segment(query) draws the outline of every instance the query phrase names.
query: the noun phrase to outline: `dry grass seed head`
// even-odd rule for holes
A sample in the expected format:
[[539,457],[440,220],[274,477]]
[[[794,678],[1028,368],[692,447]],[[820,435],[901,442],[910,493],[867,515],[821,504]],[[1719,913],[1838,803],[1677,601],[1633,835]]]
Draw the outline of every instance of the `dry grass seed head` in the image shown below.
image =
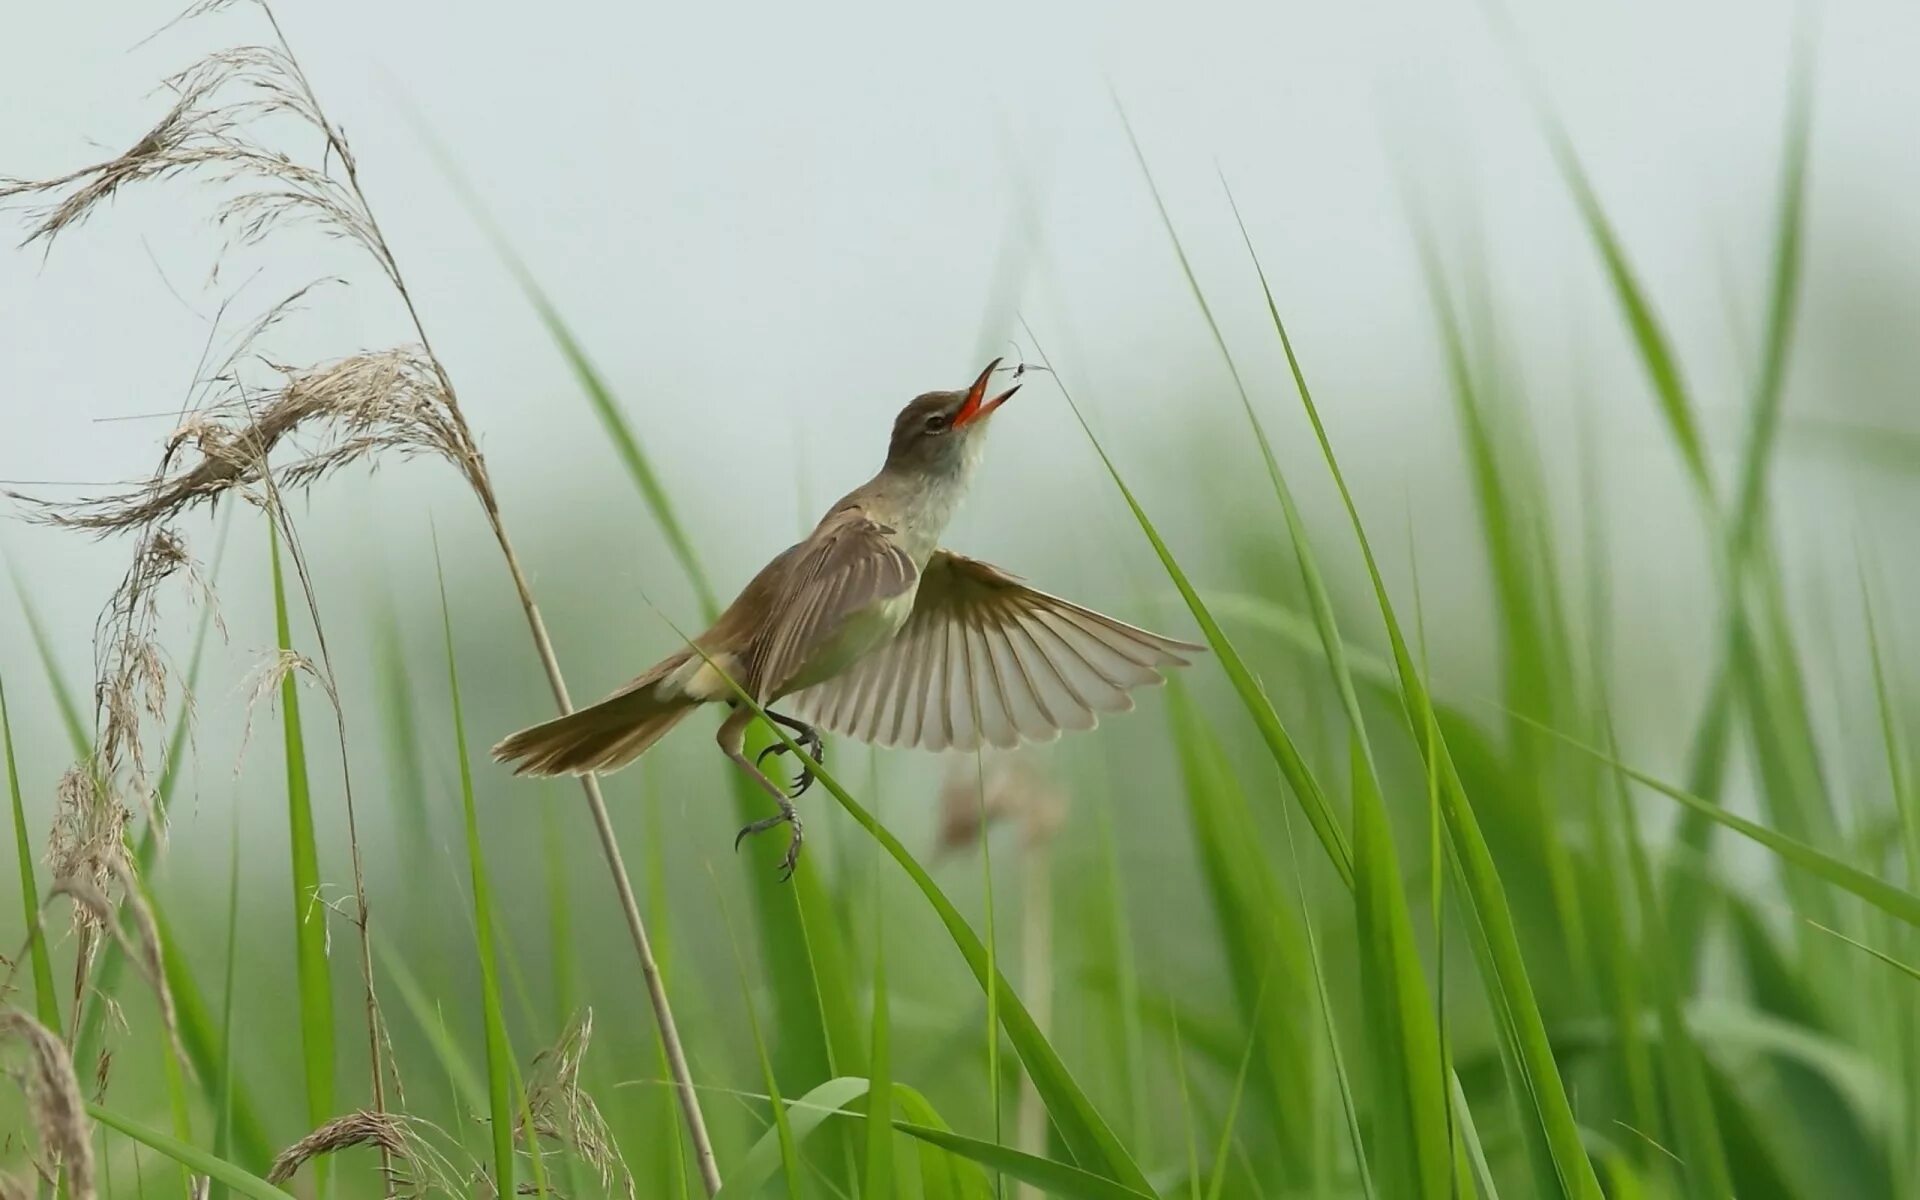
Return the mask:
[[938,849],[943,855],[971,846],[981,835],[982,815],[989,826],[1006,819],[1017,820],[1028,845],[1050,839],[1064,822],[1065,795],[1035,768],[1020,759],[1000,760],[986,767],[984,780],[976,769],[960,768],[951,774],[940,792]]
[[[529,1069],[526,1102],[536,1136],[554,1138],[572,1147],[578,1157],[598,1174],[603,1192],[609,1194],[617,1183],[628,1198],[635,1196],[635,1184],[609,1127],[593,1098],[582,1088],[578,1076],[592,1036],[592,1011],[588,1008],[564,1032],[558,1043],[536,1056]],[[537,1151],[522,1119],[516,1128],[516,1136],[528,1144],[529,1151]]]
[[[139,529],[176,519],[239,488],[264,506],[271,502],[254,493],[268,484],[291,490],[306,488],[345,467],[392,454],[405,458],[423,454],[447,460],[472,481],[474,462],[450,410],[438,372],[419,347],[403,346],[357,354],[304,369],[266,361],[273,385],[261,388],[246,380],[245,361],[229,362],[207,385],[208,397],[171,436],[159,472],[130,491],[60,503],[21,495],[31,520],[103,535]],[[272,462],[273,453],[285,443],[296,452],[278,465]]]
[[287,1182],[311,1159],[353,1148],[370,1146],[385,1150],[395,1164],[393,1177],[389,1179],[392,1195],[425,1196],[436,1192],[456,1196],[462,1191],[457,1172],[446,1156],[433,1146],[427,1135],[432,1126],[401,1114],[356,1110],[327,1122],[282,1152],[273,1163],[266,1179],[275,1185]]
[[75,928],[99,933],[111,918],[111,906],[106,899],[115,880],[127,877],[125,832],[132,815],[95,774],[91,761],[72,766],[59,781],[46,861],[59,887],[71,895],[101,896],[98,906],[84,901],[74,905]]
[[142,137],[119,156],[46,179],[0,179],[0,204],[23,208],[28,231],[22,244],[50,243],[131,185],[186,176],[236,192],[216,210],[216,221],[236,244],[255,243],[279,226],[302,221],[315,224],[328,234],[360,243],[390,272],[369,216],[352,189],[328,173],[264,146],[251,132],[256,123],[284,118],[320,133],[329,149],[345,154],[345,138],[325,121],[297,64],[278,46],[246,45],[217,50],[162,82],[172,98],[169,108]]
[[[136,964],[155,994],[156,1004],[173,1053],[184,1071],[191,1077],[192,1067],[181,1042],[177,1011],[164,966],[164,952],[154,915],[135,879],[130,864],[121,863],[114,866],[121,889],[121,903],[133,913],[135,930],[130,936],[117,920],[115,903],[102,888],[79,876],[58,877],[49,893],[48,902],[63,895],[72,901],[76,912],[84,911],[88,925],[113,937]],[[99,1071],[105,1072],[104,1057]]]
[[91,1139],[91,1127],[80,1086],[64,1044],[42,1024],[17,1009],[0,1010],[0,1044],[12,1043],[24,1048],[24,1060],[10,1068],[26,1099],[46,1168],[58,1163],[67,1173],[69,1195],[75,1200],[96,1200],[95,1169]]

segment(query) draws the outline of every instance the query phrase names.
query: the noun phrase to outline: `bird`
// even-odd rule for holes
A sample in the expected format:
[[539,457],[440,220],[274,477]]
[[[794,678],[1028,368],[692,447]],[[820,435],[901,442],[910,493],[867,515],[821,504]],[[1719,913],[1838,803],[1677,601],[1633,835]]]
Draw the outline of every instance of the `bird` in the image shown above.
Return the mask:
[[726,756],[770,795],[778,812],[741,828],[733,843],[785,823],[790,832],[780,874],[791,877],[803,842],[803,823],[793,802],[815,781],[804,766],[787,792],[760,770],[761,761],[790,749],[783,740],[750,761],[742,751],[754,711],[738,702],[742,691],[818,762],[824,762],[822,729],[880,746],[966,751],[1053,740],[1064,731],[1091,729],[1100,714],[1131,709],[1133,688],[1155,684],[1206,647],[1156,634],[1031,587],[1003,569],[939,546],[981,457],[989,420],[1022,387],[1018,382],[988,400],[985,393],[1004,359],[994,359],[966,389],[926,392],[909,401],[893,422],[886,458],[877,474],[832,505],[808,536],[771,559],[706,631],[596,704],[511,734],[493,747],[493,757],[524,777],[607,773],[632,763],[702,704],[729,706],[715,739]]

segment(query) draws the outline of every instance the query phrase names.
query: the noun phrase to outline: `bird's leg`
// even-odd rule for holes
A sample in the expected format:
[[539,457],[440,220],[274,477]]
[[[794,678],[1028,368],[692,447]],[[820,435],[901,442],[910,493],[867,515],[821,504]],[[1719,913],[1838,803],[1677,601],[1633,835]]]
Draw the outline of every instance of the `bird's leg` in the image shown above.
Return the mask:
[[802,824],[796,809],[787,795],[758,769],[743,753],[745,731],[754,716],[749,709],[735,708],[720,727],[716,740],[723,752],[762,787],[774,800],[780,809],[776,815],[753,822],[742,828],[736,836],[735,847],[748,835],[762,832],[782,823],[790,825],[790,840],[781,864],[782,880],[790,879],[797,864],[803,840]]
[[[795,732],[795,740],[816,762],[824,763],[824,744],[817,727],[768,709],[763,710],[767,717]],[[792,786],[791,796],[798,799],[816,780],[811,768],[803,765]],[[757,765],[770,755],[778,756],[789,752],[789,746],[784,741],[777,741],[760,752],[755,761]]]

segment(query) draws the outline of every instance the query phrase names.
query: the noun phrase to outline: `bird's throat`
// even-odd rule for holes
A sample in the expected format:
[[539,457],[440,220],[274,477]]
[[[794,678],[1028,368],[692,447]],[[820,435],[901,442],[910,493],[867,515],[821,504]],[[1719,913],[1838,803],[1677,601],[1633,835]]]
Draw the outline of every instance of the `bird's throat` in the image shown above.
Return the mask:
[[894,529],[896,541],[918,567],[923,567],[939,544],[951,519],[965,497],[970,469],[963,468],[952,472],[883,474],[870,483],[871,493],[863,506],[870,517]]

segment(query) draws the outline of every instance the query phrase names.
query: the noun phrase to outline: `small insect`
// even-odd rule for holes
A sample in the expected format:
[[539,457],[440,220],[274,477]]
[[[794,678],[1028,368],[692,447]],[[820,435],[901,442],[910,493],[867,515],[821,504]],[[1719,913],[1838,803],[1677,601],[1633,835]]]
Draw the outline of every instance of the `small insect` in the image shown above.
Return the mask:
[[[1008,346],[1015,351],[1015,357],[1019,360],[1015,366],[1011,368],[1013,380],[1019,380],[1030,371],[1051,373],[1051,368],[1041,365],[1028,363],[1021,354],[1018,345],[1010,339]],[[1010,368],[1001,368],[1005,370]]]

